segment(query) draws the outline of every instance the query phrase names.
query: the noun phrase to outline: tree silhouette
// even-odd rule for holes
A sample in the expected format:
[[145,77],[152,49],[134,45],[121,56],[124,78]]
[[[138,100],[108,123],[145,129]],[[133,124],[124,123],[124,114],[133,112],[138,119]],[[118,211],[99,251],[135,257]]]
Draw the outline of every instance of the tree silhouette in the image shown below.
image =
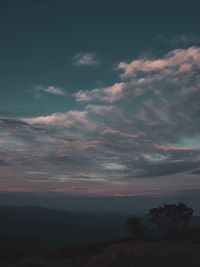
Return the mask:
[[126,220],[128,221],[126,221],[129,233],[130,234],[132,238],[137,239],[143,239],[145,236],[145,229],[140,219],[134,215],[132,215]]
[[162,237],[166,237],[172,239],[174,238],[181,233],[183,233],[188,227],[189,222],[193,214],[193,209],[189,207],[188,207],[183,203],[179,203],[175,204],[166,204],[157,208],[150,209],[148,216],[149,216],[150,221],[154,223],[157,227],[157,229],[159,233]]

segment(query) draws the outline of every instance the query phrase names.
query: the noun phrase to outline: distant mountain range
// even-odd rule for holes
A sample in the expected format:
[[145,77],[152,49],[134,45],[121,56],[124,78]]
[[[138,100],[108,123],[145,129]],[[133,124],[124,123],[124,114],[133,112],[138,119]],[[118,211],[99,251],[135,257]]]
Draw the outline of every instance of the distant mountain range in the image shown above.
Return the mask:
[[67,245],[79,245],[112,240],[124,237],[127,233],[125,222],[126,216],[112,214],[102,213],[98,216],[94,214],[91,215],[87,214],[82,214],[45,208],[39,207],[33,207],[25,206],[21,207],[11,206],[7,206],[3,207],[0,207],[0,257],[22,253],[32,252],[61,247]]

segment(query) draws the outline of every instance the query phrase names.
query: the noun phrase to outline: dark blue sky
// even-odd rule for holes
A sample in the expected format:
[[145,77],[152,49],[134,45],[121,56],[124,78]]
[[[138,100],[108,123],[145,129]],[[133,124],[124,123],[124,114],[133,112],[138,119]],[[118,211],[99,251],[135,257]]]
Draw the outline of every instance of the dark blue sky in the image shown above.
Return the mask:
[[[126,1],[122,4],[115,4],[116,1],[104,1],[98,4],[99,1],[76,1],[76,4],[71,1],[60,0],[57,2],[49,0],[37,1],[2,1],[0,13],[0,28],[1,36],[0,49],[1,67],[0,71],[1,75],[0,83],[1,89],[0,101],[1,109],[12,112],[13,110],[34,113],[42,107],[45,113],[69,109],[74,105],[73,98],[68,101],[60,99],[52,99],[50,96],[46,99],[33,100],[31,93],[32,88],[38,85],[46,85],[53,84],[63,87],[69,93],[73,92],[80,88],[94,88],[99,81],[106,85],[116,81],[116,73],[112,71],[113,66],[122,60],[130,60],[138,55],[149,54],[154,56],[161,55],[173,48],[187,47],[188,43],[173,43],[173,40],[183,35],[194,35],[194,40],[187,40],[193,45],[199,43],[199,31],[198,26],[200,22],[198,5],[176,1],[172,4],[153,1]],[[92,52],[97,54],[102,64],[95,68],[75,68],[72,64],[72,57],[79,52]]]
[[195,188],[200,186],[198,175],[200,164],[199,106],[200,66],[200,21],[198,1],[174,1],[170,3],[158,1],[124,1],[118,5],[115,1],[76,1],[26,0],[12,1],[1,1],[0,12],[0,150],[0,188],[4,191],[63,191],[72,194],[129,194],[155,194]]

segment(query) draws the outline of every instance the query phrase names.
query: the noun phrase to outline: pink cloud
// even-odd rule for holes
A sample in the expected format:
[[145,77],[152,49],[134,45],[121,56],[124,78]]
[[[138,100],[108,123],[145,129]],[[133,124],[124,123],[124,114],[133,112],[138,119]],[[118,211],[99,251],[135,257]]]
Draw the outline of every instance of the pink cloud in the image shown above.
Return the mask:
[[188,152],[196,150],[193,148],[175,147],[177,146],[164,146],[156,144],[155,143],[155,148],[156,148],[163,151],[170,151],[174,152],[172,151],[177,152],[175,151],[179,152],[177,151],[184,152]]
[[100,88],[96,88],[90,91],[86,90],[87,91],[81,90],[74,94],[74,96],[78,102],[85,101],[95,101],[95,100],[99,101],[110,102],[111,103],[120,100],[123,96],[124,92],[128,85],[126,83],[122,82],[118,83],[116,83],[113,85],[108,87]]
[[136,138],[139,136],[136,134],[132,134],[117,130],[110,128],[106,128],[103,133],[104,134],[116,135],[128,138]]
[[[190,73],[194,71],[195,69],[200,67],[200,48],[193,47],[186,49],[180,49],[174,50],[170,52],[162,58],[149,60],[143,59],[136,59],[129,63],[123,62],[118,63],[118,69],[122,71],[121,78],[124,79],[129,78],[133,79],[126,81],[117,82],[110,86],[99,88],[95,88],[91,90],[80,90],[73,94],[77,102],[84,102],[97,101],[102,102],[113,103],[121,100],[127,97],[135,98],[140,96],[147,91],[151,91],[155,93],[155,95],[160,95],[160,93],[165,87],[159,85],[159,89],[155,87],[155,83],[164,82],[169,83],[180,86],[183,90],[183,85],[188,87],[188,83],[190,80]],[[137,74],[143,72],[143,76],[137,77]]]
[[32,118],[23,118],[22,120],[30,124],[35,124],[54,125],[58,125],[68,128],[75,126],[81,125],[85,125],[85,126],[90,128],[91,129],[95,129],[96,127],[95,123],[87,119],[87,111],[69,111],[65,113],[54,113],[50,115],[45,116],[41,116]]
[[167,54],[164,58],[160,59],[150,60],[138,59],[133,61],[129,63],[124,62],[120,62],[118,65],[118,69],[123,71],[122,75],[120,76],[123,78],[129,78],[136,75],[139,72],[143,72],[148,73],[154,71],[161,71],[168,68],[178,68],[180,72],[189,72],[196,66],[200,67],[200,48],[192,47],[191,48],[185,49],[180,49],[174,50]]

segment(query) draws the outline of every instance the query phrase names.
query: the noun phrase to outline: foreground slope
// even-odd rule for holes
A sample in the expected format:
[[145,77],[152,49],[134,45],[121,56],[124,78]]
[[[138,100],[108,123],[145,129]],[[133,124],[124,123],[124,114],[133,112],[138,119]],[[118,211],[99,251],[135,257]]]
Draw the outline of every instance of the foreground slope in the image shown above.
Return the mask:
[[180,267],[196,267],[200,266],[200,243],[188,241],[175,242],[157,241],[134,241],[129,240],[125,241],[121,241],[101,244],[96,244],[84,247],[74,248],[67,248],[55,251],[42,255],[37,255],[30,257],[21,257],[6,261],[0,263],[2,267],[42,267],[86,267],[122,267],[120,266],[129,267]]

